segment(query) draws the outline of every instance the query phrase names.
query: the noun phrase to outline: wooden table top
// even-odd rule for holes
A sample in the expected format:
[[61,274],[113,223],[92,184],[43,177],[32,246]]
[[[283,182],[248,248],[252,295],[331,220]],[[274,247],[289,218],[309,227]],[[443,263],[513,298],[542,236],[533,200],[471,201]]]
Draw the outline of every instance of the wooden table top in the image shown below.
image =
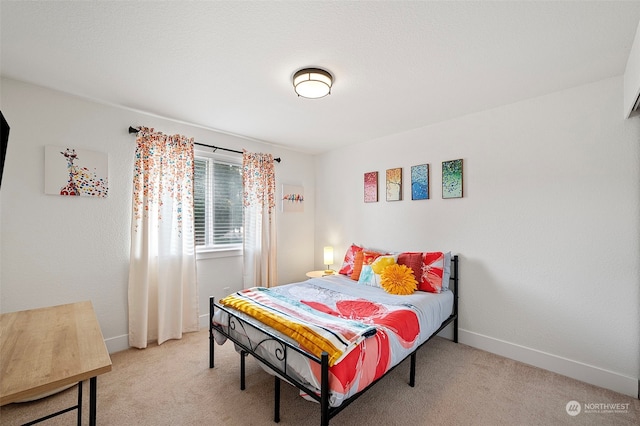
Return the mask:
[[327,272],[327,270],[317,270],[313,271],[306,272],[306,276],[310,278],[317,278],[325,276],[333,275],[337,275],[335,271],[331,270],[331,272]]
[[29,398],[111,371],[112,365],[93,307],[90,301],[69,304],[2,314],[0,316],[0,406]]

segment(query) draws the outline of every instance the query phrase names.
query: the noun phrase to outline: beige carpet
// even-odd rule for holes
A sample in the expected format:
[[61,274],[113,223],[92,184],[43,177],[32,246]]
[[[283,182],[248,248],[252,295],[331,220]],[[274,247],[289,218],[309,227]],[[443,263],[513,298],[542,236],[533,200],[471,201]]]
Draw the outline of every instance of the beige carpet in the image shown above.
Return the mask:
[[[331,425],[565,425],[640,425],[640,400],[590,385],[440,338],[435,338],[418,352],[416,388],[408,387],[409,364],[407,360],[355,402],[331,420]],[[273,425],[273,378],[266,373],[249,357],[247,363],[247,390],[239,391],[239,358],[229,343],[216,347],[216,368],[208,369],[208,331],[187,334],[182,340],[169,342],[143,350],[132,349],[112,354],[113,371],[98,377],[98,425]],[[77,392],[75,387],[56,395],[31,403],[11,404],[0,409],[0,425],[17,425],[75,404]],[[301,399],[294,388],[283,383],[281,402],[281,425],[317,425],[321,422],[318,404]],[[622,404],[622,412],[585,412],[586,404],[613,404]],[[42,423],[48,425],[75,425],[76,412],[71,412]],[[581,403],[582,412],[574,417],[567,414],[566,405],[573,400]],[[88,381],[84,386],[83,424],[88,424]]]

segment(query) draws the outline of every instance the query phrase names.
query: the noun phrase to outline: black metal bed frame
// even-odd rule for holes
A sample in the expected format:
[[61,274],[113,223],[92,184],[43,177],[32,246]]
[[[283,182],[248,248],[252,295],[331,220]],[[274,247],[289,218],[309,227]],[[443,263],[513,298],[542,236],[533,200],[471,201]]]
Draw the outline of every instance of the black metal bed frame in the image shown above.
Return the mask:
[[[245,321],[226,308],[215,303],[214,298],[210,296],[209,335],[209,367],[214,369],[214,330],[220,333],[233,342],[240,348],[240,389],[245,390],[245,357],[250,354],[259,361],[275,372],[274,395],[274,422],[280,422],[280,382],[283,378],[321,404],[321,426],[328,426],[330,420],[404,361],[410,357],[410,374],[409,383],[410,387],[415,387],[416,353],[420,348],[451,323],[454,325],[454,342],[458,343],[458,287],[459,281],[458,256],[454,255],[451,259],[451,271],[450,281],[454,296],[452,313],[430,337],[402,360],[380,377],[359,392],[346,399],[337,407],[329,407],[329,366],[328,355],[325,351],[320,357],[308,353],[266,329],[257,327]],[[321,391],[319,395],[312,389],[292,376],[288,371],[287,359],[290,351],[297,353],[320,365],[321,371]],[[255,342],[238,338],[225,331],[224,327],[213,323],[214,309],[224,310],[228,315],[228,320],[226,325],[231,331],[239,327],[244,330],[251,329],[263,335],[262,340]],[[274,343],[277,347],[272,351],[280,365],[267,359],[258,353],[258,349],[263,348],[267,342]]]

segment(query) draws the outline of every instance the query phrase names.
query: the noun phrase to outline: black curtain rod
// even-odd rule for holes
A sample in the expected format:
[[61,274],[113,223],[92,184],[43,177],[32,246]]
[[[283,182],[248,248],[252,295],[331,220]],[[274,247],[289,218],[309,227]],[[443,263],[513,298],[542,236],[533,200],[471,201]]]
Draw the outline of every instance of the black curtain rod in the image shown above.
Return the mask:
[[[206,147],[211,148],[215,151],[217,150],[221,150],[242,154],[244,153],[241,151],[230,149],[215,146],[211,145],[194,142],[195,145],[203,146]],[[131,125],[129,128],[129,133],[132,134],[136,133],[136,134],[141,130],[136,128],[132,127]],[[277,157],[279,158],[274,158],[274,162],[275,161],[279,163],[281,162],[281,158]]]

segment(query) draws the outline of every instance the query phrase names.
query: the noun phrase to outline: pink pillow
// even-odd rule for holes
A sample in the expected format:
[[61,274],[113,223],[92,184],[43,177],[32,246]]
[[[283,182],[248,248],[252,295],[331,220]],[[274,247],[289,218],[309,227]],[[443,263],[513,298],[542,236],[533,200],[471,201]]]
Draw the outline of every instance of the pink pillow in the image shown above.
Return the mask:
[[425,252],[423,255],[422,275],[420,280],[418,280],[418,290],[436,293],[440,293],[442,288],[442,281],[444,269],[444,253],[440,252]]
[[340,274],[348,275],[350,276],[353,272],[355,258],[355,254],[359,251],[363,251],[363,248],[353,243],[346,251],[342,267],[339,271]]
[[397,263],[400,265],[404,265],[411,269],[413,273],[414,279],[418,282],[422,281],[421,280],[422,275],[423,255],[421,252],[403,252],[398,256]]

